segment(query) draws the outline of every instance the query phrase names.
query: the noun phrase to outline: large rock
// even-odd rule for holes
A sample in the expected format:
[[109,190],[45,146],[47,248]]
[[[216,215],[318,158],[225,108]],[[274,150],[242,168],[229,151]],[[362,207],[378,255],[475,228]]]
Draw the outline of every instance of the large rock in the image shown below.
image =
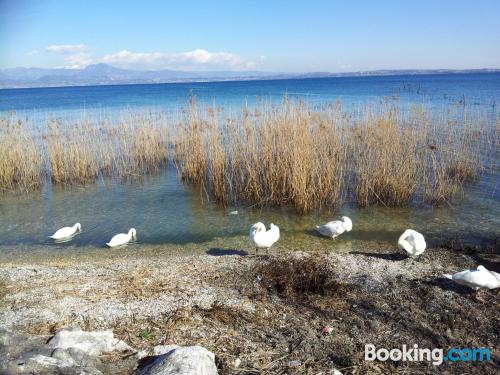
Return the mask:
[[155,353],[163,352],[166,353],[152,358],[152,362],[147,365],[138,371],[136,375],[217,375],[217,369],[215,363],[215,354],[200,346],[195,346],[181,347],[174,345],[155,348]]
[[77,349],[91,356],[98,356],[104,353],[116,351],[133,351],[133,349],[124,342],[115,338],[111,330],[101,331],[83,331],[79,328],[75,328],[68,330],[60,330],[48,343],[49,347],[54,348],[67,349],[72,348]]
[[[86,366],[83,364],[77,363],[71,356],[58,358],[53,356],[49,357],[42,355],[37,355],[30,358],[23,367],[22,374],[41,374],[76,375],[103,375],[103,373],[96,368],[91,366]],[[63,348],[62,351],[66,351]]]
[[47,343],[47,338],[43,336],[33,336],[11,331],[0,331],[0,374],[19,375],[35,374],[40,375],[101,375],[111,373],[131,373],[137,364],[137,358],[130,356],[111,362],[101,362],[98,356],[106,352],[132,350],[127,344],[113,337],[112,331],[83,332],[79,327],[62,330]]

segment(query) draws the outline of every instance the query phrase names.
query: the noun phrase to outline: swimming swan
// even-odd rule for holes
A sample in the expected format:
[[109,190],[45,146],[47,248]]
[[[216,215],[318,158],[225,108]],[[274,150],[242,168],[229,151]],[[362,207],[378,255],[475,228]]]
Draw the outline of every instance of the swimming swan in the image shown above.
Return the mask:
[[74,235],[77,231],[81,231],[81,223],[77,223],[71,227],[64,227],[58,230],[51,236],[49,236],[49,238],[57,240],[66,239]]
[[482,288],[490,289],[494,289],[500,287],[500,277],[498,277],[498,274],[491,271],[488,271],[485,267],[480,265],[475,271],[474,269],[458,272],[452,275],[448,274],[442,275],[446,278],[450,279],[459,284],[465,286],[472,288],[475,290]]
[[341,234],[347,231],[347,232],[352,230],[352,222],[349,217],[343,216],[342,221],[336,220],[338,221],[331,221],[325,224],[320,226],[316,226],[316,230],[322,235],[328,237],[335,238]]
[[132,227],[127,234],[121,233],[116,235],[107,243],[105,244],[109,247],[114,247],[126,244],[127,243],[133,238],[135,239],[136,237],[136,230]]
[[250,239],[253,243],[257,251],[262,248],[269,250],[270,247],[279,240],[280,236],[280,232],[279,227],[271,223],[270,225],[270,229],[266,231],[266,228],[264,224],[259,222],[252,225],[250,229],[249,236]]
[[426,247],[426,243],[423,235],[417,231],[410,229],[406,229],[403,234],[399,237],[398,242],[399,247],[407,252],[409,256],[417,256],[421,254],[425,251]]

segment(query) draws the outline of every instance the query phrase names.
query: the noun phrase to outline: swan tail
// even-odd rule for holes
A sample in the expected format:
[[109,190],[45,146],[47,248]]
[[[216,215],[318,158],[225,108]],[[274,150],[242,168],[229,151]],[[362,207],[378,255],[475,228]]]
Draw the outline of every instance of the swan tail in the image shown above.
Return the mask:
[[450,280],[453,278],[451,274],[444,274],[443,277],[447,279],[451,279]]

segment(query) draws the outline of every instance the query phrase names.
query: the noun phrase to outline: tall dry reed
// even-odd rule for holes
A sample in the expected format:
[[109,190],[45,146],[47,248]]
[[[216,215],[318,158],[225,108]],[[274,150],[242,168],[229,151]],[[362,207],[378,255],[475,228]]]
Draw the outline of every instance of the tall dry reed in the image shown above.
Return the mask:
[[377,205],[394,206],[425,202],[436,204],[450,201],[460,193],[465,185],[476,180],[481,174],[485,157],[496,147],[489,127],[464,111],[460,116],[450,111],[442,111],[439,117],[420,106],[401,113],[396,101],[380,107],[370,107],[347,114],[339,103],[313,108],[300,102],[291,102],[285,97],[280,105],[270,105],[264,101],[255,108],[244,108],[233,116],[213,108],[201,109],[193,97],[173,128],[162,113],[126,113],[113,121],[92,121],[84,119],[71,123],[50,120],[45,130],[29,130],[20,122],[9,118],[0,120],[0,188],[5,190],[30,189],[40,186],[47,175],[54,184],[84,184],[106,176],[133,178],[155,173],[164,166],[171,156],[180,177],[188,184],[200,187],[209,197],[222,204],[243,204],[259,206],[290,206],[301,212],[339,205],[347,201],[363,206]]
[[34,134],[24,127],[21,121],[17,121],[11,118],[0,118],[0,189],[5,190],[20,190],[27,191],[39,187],[41,183],[43,172],[43,160],[40,149],[37,146]]
[[158,169],[166,165],[168,157],[168,122],[161,114],[125,114],[116,122],[97,122],[83,119],[70,123],[49,119],[45,130],[26,129],[20,120],[13,123],[10,119],[2,118],[0,126],[0,187],[5,190],[29,190],[40,186],[47,176],[54,184],[74,185],[93,182],[102,177],[112,176],[130,178],[134,178],[156,173]]
[[223,204],[236,203],[264,206],[292,206],[300,212],[341,204],[346,200],[355,202],[360,206],[378,205],[395,206],[418,202],[441,203],[453,199],[465,184],[478,178],[481,172],[483,145],[488,142],[488,134],[465,117],[460,122],[452,117],[438,120],[422,108],[415,108],[409,112],[401,113],[395,103],[375,112],[368,108],[354,116],[345,114],[339,103],[313,109],[301,103],[291,103],[286,97],[279,106],[270,106],[265,103],[256,110],[243,109],[240,115],[227,118],[198,108],[193,100],[174,136],[174,158],[177,169],[186,182],[199,185],[212,197]]

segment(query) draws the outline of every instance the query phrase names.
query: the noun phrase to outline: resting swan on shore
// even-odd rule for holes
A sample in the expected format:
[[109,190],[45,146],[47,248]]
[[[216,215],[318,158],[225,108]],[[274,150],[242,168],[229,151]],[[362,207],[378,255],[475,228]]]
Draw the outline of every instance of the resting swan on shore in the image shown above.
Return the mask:
[[269,250],[270,247],[279,240],[280,236],[280,232],[279,227],[271,223],[270,225],[270,229],[266,231],[266,228],[264,224],[259,222],[252,225],[250,229],[249,237],[256,249],[256,253],[260,249],[264,249]]
[[126,244],[127,243],[133,238],[136,238],[136,230],[132,227],[127,234],[121,233],[114,236],[112,238],[106,245],[109,247],[114,247]]
[[407,252],[409,256],[416,256],[420,255],[425,251],[426,247],[426,243],[423,235],[417,231],[410,229],[406,229],[403,233],[398,239],[398,243],[399,247]]
[[333,239],[337,237],[341,234],[347,231],[348,232],[352,230],[352,222],[349,217],[343,216],[341,221],[339,220],[335,221],[331,221],[325,224],[320,226],[316,226],[316,230],[322,235],[327,237],[331,237]]
[[77,231],[81,231],[81,227],[80,223],[76,223],[71,227],[64,227],[58,230],[51,236],[48,237],[55,240],[67,239],[74,235]]
[[472,288],[475,290],[479,290],[481,288],[490,289],[494,289],[500,287],[500,274],[487,270],[484,266],[479,265],[476,270],[472,269],[459,272],[452,275],[448,274],[442,275],[446,278],[452,280],[458,284]]

